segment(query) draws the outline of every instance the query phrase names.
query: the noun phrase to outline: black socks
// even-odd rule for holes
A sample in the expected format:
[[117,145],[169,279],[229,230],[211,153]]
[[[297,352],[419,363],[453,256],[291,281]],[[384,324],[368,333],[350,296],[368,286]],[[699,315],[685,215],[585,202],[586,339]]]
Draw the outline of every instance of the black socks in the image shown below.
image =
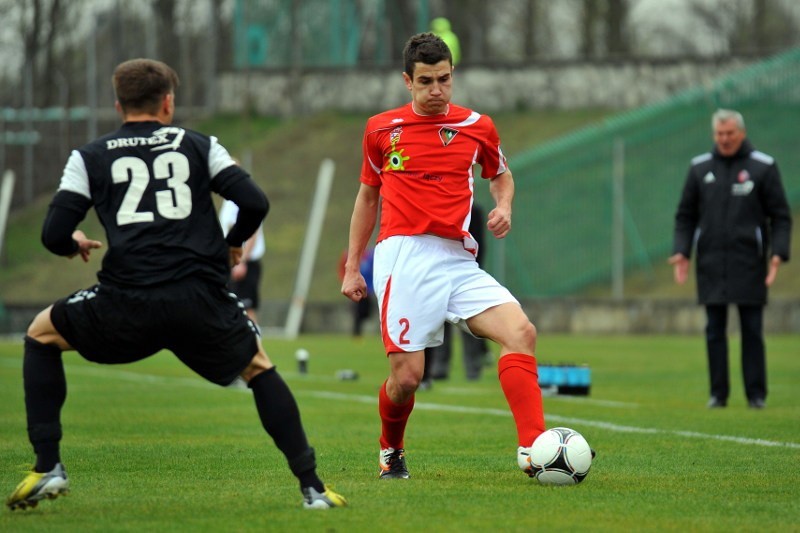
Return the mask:
[[[50,472],[60,461],[59,446],[62,435],[60,413],[66,398],[67,386],[60,349],[52,345],[45,345],[26,335],[24,343],[23,376],[28,435],[37,457],[35,472]],[[248,385],[252,390],[258,413],[264,427],[286,458],[293,474],[299,479],[301,488],[312,487],[319,492],[324,492],[324,485],[317,475],[314,451],[309,445],[302,426],[299,409],[289,388],[274,367],[252,378]]]
[[26,336],[24,342],[23,376],[28,435],[37,457],[37,461],[34,469],[38,472],[50,472],[60,460],[59,445],[62,435],[60,420],[60,412],[66,398],[67,388],[60,348],[52,345],[46,345]]
[[324,492],[324,485],[316,473],[316,465],[314,451],[309,445],[302,426],[299,409],[289,388],[274,367],[259,374],[250,380],[248,386],[253,392],[258,413],[264,428],[287,459],[291,471],[299,479],[301,488],[312,487],[320,493]]

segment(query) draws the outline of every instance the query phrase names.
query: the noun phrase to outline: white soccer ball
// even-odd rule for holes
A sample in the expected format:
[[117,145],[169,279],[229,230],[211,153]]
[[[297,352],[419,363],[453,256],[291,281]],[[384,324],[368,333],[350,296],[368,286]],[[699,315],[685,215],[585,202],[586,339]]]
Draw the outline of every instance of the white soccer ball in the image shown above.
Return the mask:
[[569,428],[559,427],[547,430],[536,439],[530,448],[520,448],[518,455],[519,466],[531,476],[536,478],[542,485],[573,485],[582,482],[588,474],[592,463],[592,451],[586,439],[578,432]]

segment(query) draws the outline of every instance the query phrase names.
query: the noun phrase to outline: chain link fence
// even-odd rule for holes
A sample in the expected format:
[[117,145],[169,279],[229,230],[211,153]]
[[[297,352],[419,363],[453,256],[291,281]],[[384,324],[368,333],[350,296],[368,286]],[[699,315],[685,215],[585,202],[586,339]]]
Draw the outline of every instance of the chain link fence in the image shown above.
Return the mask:
[[[510,159],[516,185],[514,231],[504,241],[490,242],[491,270],[520,298],[531,298],[569,295],[591,284],[608,283],[620,297],[622,277],[627,269],[652,269],[655,263],[663,263],[671,248],[674,214],[691,158],[712,148],[711,115],[716,108],[733,108],[743,113],[749,137],[757,149],[776,157],[791,206],[800,205],[800,181],[795,177],[800,165],[800,152],[797,148],[797,118],[800,114],[800,47],[723,78],[712,85],[685,91],[663,102],[622,114]],[[479,199],[490,206],[488,194]]]

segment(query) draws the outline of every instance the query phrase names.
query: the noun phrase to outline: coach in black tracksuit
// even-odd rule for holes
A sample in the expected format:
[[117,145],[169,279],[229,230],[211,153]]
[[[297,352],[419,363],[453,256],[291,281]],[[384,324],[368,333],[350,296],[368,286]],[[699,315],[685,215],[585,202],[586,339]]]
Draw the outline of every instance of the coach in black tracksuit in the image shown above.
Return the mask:
[[744,122],[740,112],[719,109],[712,118],[715,146],[712,152],[697,156],[692,161],[676,213],[673,254],[670,259],[677,283],[685,283],[692,246],[697,248],[697,285],[699,301],[707,310],[706,340],[710,375],[710,407],[726,407],[729,394],[728,350],[726,330],[728,304],[736,304],[739,312],[742,347],[742,368],[746,393],[750,408],[763,408],[767,392],[766,365],[763,332],[763,308],[767,301],[767,289],[775,279],[779,265],[790,257],[791,214],[776,163],[772,157],[755,149],[746,138]]

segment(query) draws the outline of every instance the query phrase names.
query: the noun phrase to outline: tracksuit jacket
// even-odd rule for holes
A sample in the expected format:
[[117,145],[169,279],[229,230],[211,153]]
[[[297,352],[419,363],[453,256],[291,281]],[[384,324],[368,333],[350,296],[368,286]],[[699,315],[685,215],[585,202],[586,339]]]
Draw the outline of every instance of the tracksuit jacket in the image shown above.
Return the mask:
[[777,254],[785,263],[790,257],[791,212],[775,160],[770,156],[755,149],[746,138],[737,153],[725,158],[715,149],[692,159],[676,214],[673,253],[680,253],[690,259],[692,250],[696,247],[696,267],[698,298],[700,304],[767,304],[767,288],[764,283],[770,258]]

